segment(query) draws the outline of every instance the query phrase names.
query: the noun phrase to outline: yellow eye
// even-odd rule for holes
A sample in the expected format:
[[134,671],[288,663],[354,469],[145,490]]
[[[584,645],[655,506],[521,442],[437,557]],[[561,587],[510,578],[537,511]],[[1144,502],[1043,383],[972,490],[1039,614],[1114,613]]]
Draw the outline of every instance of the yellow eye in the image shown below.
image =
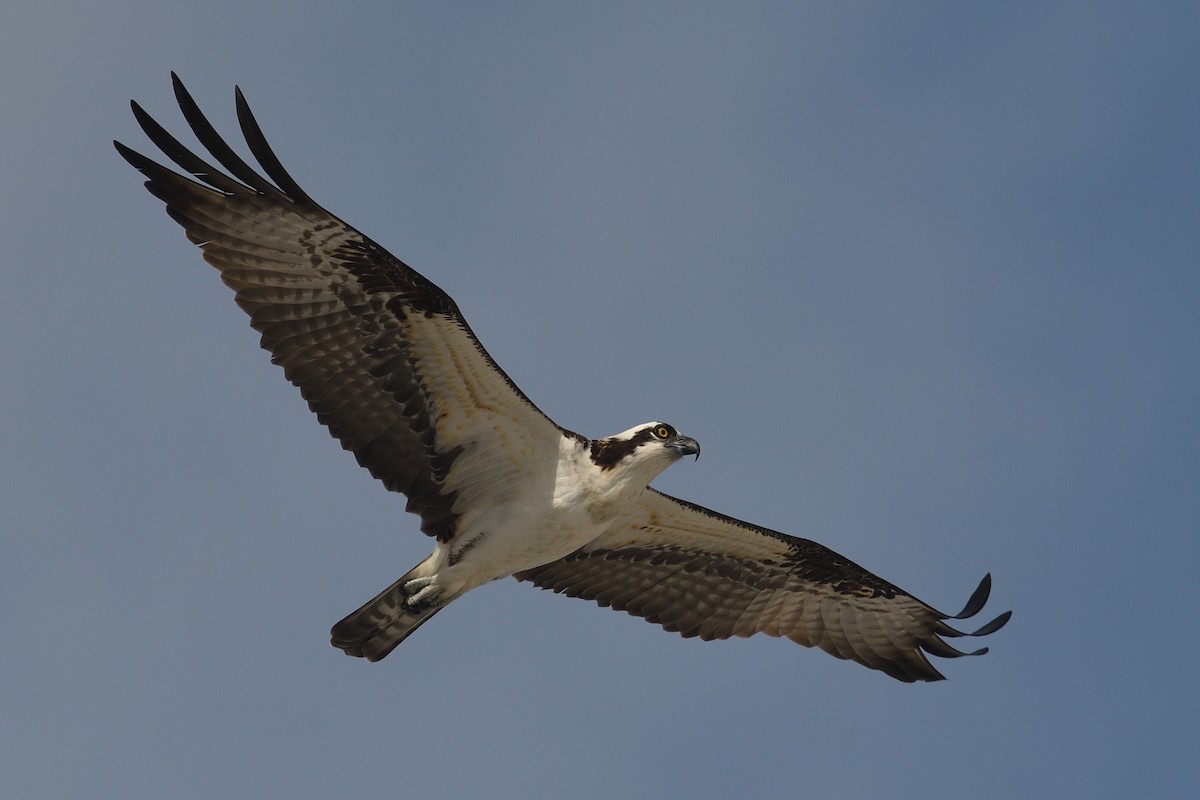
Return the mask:
[[667,439],[670,435],[670,430],[667,426],[663,425],[658,425],[654,430],[654,434],[657,438],[662,439]]

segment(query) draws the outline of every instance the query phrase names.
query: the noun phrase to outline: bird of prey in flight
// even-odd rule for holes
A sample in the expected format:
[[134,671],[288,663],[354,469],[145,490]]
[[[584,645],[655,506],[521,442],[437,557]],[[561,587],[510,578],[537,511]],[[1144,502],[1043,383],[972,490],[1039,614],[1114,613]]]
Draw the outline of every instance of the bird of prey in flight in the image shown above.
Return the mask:
[[239,90],[234,90],[240,128],[258,168],[239,157],[208,121],[174,73],[174,91],[184,117],[208,156],[196,155],[132,102],[133,113],[152,143],[184,172],[178,173],[119,143],[113,143],[234,293],[265,347],[333,436],[391,491],[402,493],[434,545],[431,555],[332,628],[332,644],[351,655],[378,661],[451,601],[479,585],[507,576],[638,616],[672,631],[709,640],[764,633],[814,647],[907,681],[943,679],[928,658],[983,654],[986,647],[964,654],[945,639],[990,634],[1008,622],[1009,611],[968,634],[947,623],[980,612],[991,589],[986,575],[959,614],[947,615],[816,542],[769,530],[658,492],[647,484],[676,460],[701,452],[698,442],[663,421],[647,422],[598,440],[564,429],[544,415],[489,356],[451,297],[422,275],[310,198],[280,164]]

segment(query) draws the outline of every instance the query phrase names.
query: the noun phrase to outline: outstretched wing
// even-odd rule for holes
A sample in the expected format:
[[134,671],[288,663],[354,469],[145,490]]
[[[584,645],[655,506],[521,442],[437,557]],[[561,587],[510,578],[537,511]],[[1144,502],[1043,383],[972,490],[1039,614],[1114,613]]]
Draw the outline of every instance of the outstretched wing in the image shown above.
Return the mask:
[[983,636],[1001,628],[1012,614],[1008,611],[970,634],[952,629],[945,620],[970,618],[981,610],[990,592],[990,576],[985,577],[960,613],[950,617],[818,543],[754,526],[647,488],[642,500],[624,513],[608,531],[591,544],[558,561],[520,573],[515,576],[543,588],[631,613],[688,637],[697,636],[707,640],[764,633],[822,649],[836,657],[853,660],[903,681],[944,679],[925,654],[946,657],[983,654],[986,647],[967,654],[950,646],[942,637]]
[[371,240],[315,203],[285,171],[264,137],[239,89],[235,100],[241,131],[266,177],[240,158],[212,127],[177,77],[172,74],[176,98],[195,136],[228,175],[186,148],[133,102],[133,113],[152,142],[190,177],[185,177],[114,141],[120,154],[147,177],[147,189],[166,203],[167,210],[234,291],[266,348],[330,432],[387,488],[408,495],[408,509],[422,516],[421,530],[443,539],[454,536],[455,497],[512,491],[531,454],[555,452],[563,432],[525,397],[483,349],[449,295]]

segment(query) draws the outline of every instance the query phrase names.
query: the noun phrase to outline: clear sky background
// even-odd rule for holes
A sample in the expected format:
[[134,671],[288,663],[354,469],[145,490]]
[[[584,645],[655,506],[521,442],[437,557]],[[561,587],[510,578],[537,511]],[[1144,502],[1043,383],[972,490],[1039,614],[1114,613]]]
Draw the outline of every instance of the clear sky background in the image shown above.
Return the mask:
[[[0,609],[4,622],[0,716],[0,796],[7,798],[262,798],[1197,797],[1196,683],[1200,492],[1200,19],[1194,3],[826,4],[72,3],[10,2],[0,33],[0,270]],[[327,629],[429,552],[416,520],[325,433],[265,354],[225,288],[109,144],[113,137],[150,152],[127,107],[132,96],[177,134],[186,130],[170,93],[169,70],[177,69],[216,125],[234,139],[233,84],[241,84],[281,159],[309,193],[451,292],[496,360],[560,424],[595,437],[660,417],[703,442],[704,459],[676,464],[655,485],[727,513],[823,542],[937,606],[956,611],[986,571],[996,580],[990,611],[1015,610],[986,657],[939,663],[950,681],[916,687],[772,638],[701,644],[633,618],[506,580],[468,594],[377,666],[347,658],[327,645]]]

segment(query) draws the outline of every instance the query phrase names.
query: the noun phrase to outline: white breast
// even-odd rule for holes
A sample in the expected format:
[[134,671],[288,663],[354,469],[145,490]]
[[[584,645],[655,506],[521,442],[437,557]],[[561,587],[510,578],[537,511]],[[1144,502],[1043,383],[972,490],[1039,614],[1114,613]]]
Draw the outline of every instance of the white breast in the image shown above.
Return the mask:
[[516,490],[506,494],[484,494],[486,502],[478,494],[465,503],[461,497],[456,505],[458,533],[451,542],[439,544],[434,556],[439,583],[466,589],[562,558],[600,536],[624,506],[646,486],[621,480],[621,475],[612,471],[604,472],[592,463],[587,449],[574,437],[562,437],[556,459],[541,465],[523,464],[523,480],[510,485]]

